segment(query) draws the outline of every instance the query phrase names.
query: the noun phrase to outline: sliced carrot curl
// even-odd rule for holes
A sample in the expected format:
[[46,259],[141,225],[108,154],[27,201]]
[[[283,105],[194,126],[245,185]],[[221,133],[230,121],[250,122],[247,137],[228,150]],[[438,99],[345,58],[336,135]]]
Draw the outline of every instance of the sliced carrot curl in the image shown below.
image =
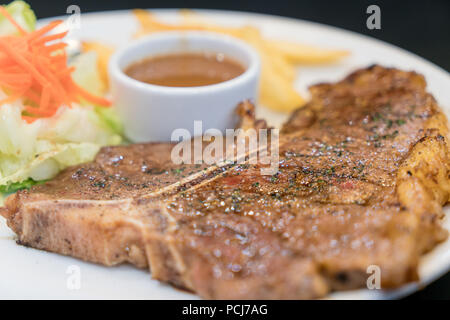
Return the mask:
[[9,97],[0,100],[0,105],[13,102],[18,99],[23,98],[26,105],[23,119],[28,122],[32,122],[39,118],[53,116],[61,106],[72,107],[72,103],[78,103],[80,99],[101,106],[107,107],[112,104],[106,99],[91,94],[76,84],[71,77],[74,68],[67,65],[67,56],[64,50],[67,44],[60,41],[68,32],[45,35],[63,22],[59,20],[53,21],[46,26],[32,32],[25,31],[13,18],[4,7],[0,5],[0,14],[4,15],[18,30],[18,35],[0,37],[0,87]]

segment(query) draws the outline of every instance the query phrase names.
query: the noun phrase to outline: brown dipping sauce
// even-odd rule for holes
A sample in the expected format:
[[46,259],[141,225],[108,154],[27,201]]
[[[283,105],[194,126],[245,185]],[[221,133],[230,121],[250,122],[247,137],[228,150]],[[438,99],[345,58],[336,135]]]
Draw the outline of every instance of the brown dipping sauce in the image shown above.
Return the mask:
[[241,64],[219,53],[182,53],[178,54],[173,54],[150,57],[132,64],[126,68],[125,73],[132,78],[147,83],[155,85],[174,87],[188,87],[205,86],[220,83],[235,78],[244,73],[245,69]]

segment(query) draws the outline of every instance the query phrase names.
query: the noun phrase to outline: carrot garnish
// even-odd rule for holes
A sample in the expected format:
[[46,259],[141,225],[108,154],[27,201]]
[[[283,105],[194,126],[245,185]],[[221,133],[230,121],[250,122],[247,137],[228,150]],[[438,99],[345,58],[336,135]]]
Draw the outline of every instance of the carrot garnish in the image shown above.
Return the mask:
[[0,105],[12,102],[23,97],[26,104],[22,118],[30,123],[40,117],[52,117],[61,106],[72,107],[72,103],[79,103],[80,99],[104,107],[110,106],[110,102],[106,99],[93,95],[76,84],[71,77],[74,67],[67,66],[67,56],[65,50],[66,44],[59,41],[66,36],[67,32],[46,35],[60,24],[61,20],[51,22],[42,28],[32,32],[25,31],[1,5],[0,14],[4,15],[19,31],[19,36],[0,36],[0,87],[8,96],[0,101]]
[[51,22],[46,26],[45,26],[40,29],[33,32],[28,35],[28,37],[30,41],[34,41],[41,37],[50,31],[63,22],[62,20],[55,20]]

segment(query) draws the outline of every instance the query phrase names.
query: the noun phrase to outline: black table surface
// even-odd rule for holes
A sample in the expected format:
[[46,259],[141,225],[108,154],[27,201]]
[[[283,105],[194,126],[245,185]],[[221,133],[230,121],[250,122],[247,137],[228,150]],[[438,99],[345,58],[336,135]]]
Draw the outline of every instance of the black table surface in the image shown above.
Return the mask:
[[[203,8],[233,10],[264,13],[285,16],[322,23],[357,32],[386,41],[416,54],[436,64],[446,70],[450,72],[450,0],[388,0],[384,1],[368,0],[341,1],[331,0],[300,0],[286,1],[282,0],[220,1],[202,0],[192,1],[170,0],[105,0],[101,1],[83,0],[57,0],[53,1],[27,0],[31,5],[39,18],[64,15],[68,6],[72,4],[77,4],[83,12],[137,8]],[[450,299],[450,273],[444,276],[426,288],[408,297],[408,299]],[[381,10],[381,30],[369,30],[366,26],[366,9],[371,3],[379,6]],[[0,4],[10,2],[2,0]]]

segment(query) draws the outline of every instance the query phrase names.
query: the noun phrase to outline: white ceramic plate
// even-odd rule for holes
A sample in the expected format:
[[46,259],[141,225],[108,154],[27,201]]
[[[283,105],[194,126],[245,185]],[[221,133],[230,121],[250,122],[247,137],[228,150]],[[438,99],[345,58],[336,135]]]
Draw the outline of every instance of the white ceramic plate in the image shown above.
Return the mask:
[[[83,262],[72,258],[20,246],[15,243],[13,234],[6,226],[4,220],[0,217],[0,298],[63,299],[195,299],[197,296],[180,291],[151,279],[149,273],[126,265],[110,268]],[[266,36],[319,45],[324,47],[349,49],[353,55],[339,65],[319,67],[301,67],[298,74],[297,89],[305,93],[308,85],[323,81],[335,81],[357,68],[376,63],[419,72],[425,75],[430,90],[450,118],[450,74],[419,57],[388,44],[357,34],[327,26],[304,21],[265,15],[219,11],[202,11],[205,17],[219,23],[232,26],[250,24],[259,27]],[[69,35],[76,39],[87,39],[101,41],[120,46],[128,43],[137,27],[137,23],[129,10],[81,15],[81,29],[75,31]],[[450,269],[450,239],[436,248],[421,260],[420,271],[421,283],[411,284],[394,291],[370,290],[362,290],[334,293],[329,297],[336,299],[386,299],[402,297],[413,292],[435,280]],[[270,124],[276,125],[284,121],[285,117],[260,107],[257,113],[268,120]],[[155,10],[160,17],[169,21],[177,19],[177,10]],[[71,276],[79,271],[81,281],[79,289],[74,288]],[[450,208],[446,208],[447,216],[445,225],[450,231]]]

